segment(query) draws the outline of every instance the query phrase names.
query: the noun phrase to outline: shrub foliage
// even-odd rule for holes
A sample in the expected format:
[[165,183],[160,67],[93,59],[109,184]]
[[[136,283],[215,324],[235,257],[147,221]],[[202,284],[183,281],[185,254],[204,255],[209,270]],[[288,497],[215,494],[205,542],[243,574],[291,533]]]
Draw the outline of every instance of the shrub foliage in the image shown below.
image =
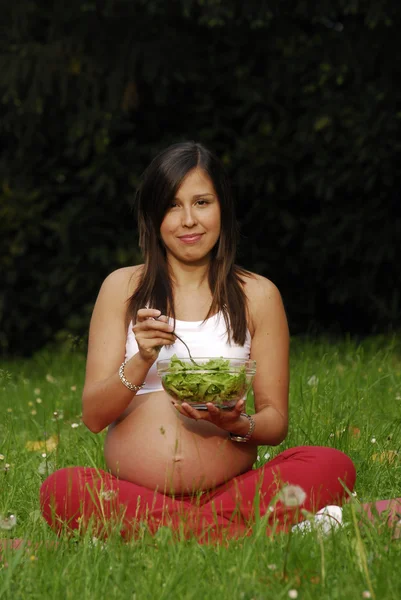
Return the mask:
[[397,264],[400,258],[401,110],[399,33],[401,5],[394,0],[305,1],[151,0],[43,1],[23,0],[3,6],[0,62],[1,72],[0,136],[4,151],[0,159],[0,264],[2,284],[0,292],[0,346],[5,353],[30,353],[63,330],[81,336],[87,329],[90,312],[103,276],[115,268],[142,261],[137,248],[137,230],[130,206],[140,174],[157,151],[177,140],[198,139],[215,150],[222,158],[234,182],[242,234],[238,262],[269,277],[281,288],[293,332],[322,328],[364,333],[399,326],[401,277]]

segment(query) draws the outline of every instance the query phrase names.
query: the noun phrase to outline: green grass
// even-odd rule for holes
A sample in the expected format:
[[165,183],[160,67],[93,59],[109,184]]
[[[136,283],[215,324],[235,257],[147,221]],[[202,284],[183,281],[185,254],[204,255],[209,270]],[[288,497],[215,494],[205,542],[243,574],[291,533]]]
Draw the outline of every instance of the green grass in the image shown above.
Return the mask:
[[[352,514],[359,502],[401,496],[401,343],[395,339],[373,337],[359,344],[349,340],[333,343],[322,340],[293,340],[292,353],[290,407],[290,430],[286,441],[277,448],[260,447],[258,464],[264,464],[267,451],[272,456],[291,446],[312,444],[333,446],[349,454],[356,464],[358,475],[355,499],[345,510],[346,526],[323,538],[316,532],[292,535],[288,558],[288,577],[282,578],[288,535],[266,538],[262,521],[251,537],[231,542],[226,546],[201,546],[194,540],[173,542],[169,530],[163,527],[154,538],[144,530],[141,539],[127,543],[114,535],[104,543],[94,544],[89,533],[80,539],[63,539],[56,549],[43,546],[32,550],[6,551],[0,561],[0,598],[21,599],[105,598],[131,599],[172,598],[261,600],[288,598],[289,590],[297,590],[299,599],[359,599],[370,586],[377,599],[401,599],[401,579],[399,575],[401,541],[393,540],[390,529],[374,527],[365,522],[357,526]],[[30,360],[11,361],[0,365],[0,455],[0,515],[16,514],[17,526],[9,531],[0,531],[0,537],[13,537],[42,542],[54,540],[55,536],[40,516],[38,498],[39,486],[49,471],[68,465],[96,465],[104,468],[103,451],[104,434],[93,435],[82,425],[73,428],[71,424],[80,423],[80,400],[86,359],[78,351],[43,351]],[[55,450],[42,457],[43,450],[29,451],[25,443],[44,439],[52,435],[60,436]],[[399,453],[393,462],[376,460],[386,457],[389,450]]]

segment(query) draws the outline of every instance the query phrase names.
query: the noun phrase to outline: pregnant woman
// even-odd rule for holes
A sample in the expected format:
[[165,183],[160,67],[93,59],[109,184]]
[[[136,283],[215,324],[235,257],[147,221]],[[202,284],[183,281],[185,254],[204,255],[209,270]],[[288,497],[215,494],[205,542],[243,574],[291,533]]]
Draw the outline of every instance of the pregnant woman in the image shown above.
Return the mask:
[[[259,445],[278,445],[285,439],[288,427],[289,333],[281,296],[272,281],[236,266],[237,227],[229,183],[219,160],[201,144],[189,142],[172,145],[156,157],[146,171],[137,195],[137,217],[144,264],[115,271],[106,278],[100,290],[91,319],[85,384],[83,394],[83,421],[93,433],[108,428],[105,444],[106,471],[85,467],[67,467],[52,474],[41,486],[41,503],[44,517],[57,532],[91,525],[104,534],[117,525],[125,537],[134,536],[139,524],[145,522],[152,533],[165,524],[187,536],[194,535],[201,541],[228,539],[251,531],[256,512],[269,515],[267,532],[277,531],[302,518],[300,511],[287,506],[278,495],[284,485],[299,486],[303,491],[296,504],[313,513],[328,504],[340,504],[344,498],[343,484],[352,491],[356,475],[351,459],[336,449],[321,447],[297,447],[285,451],[259,469],[253,469]],[[188,352],[175,333],[187,343],[193,356],[253,359],[258,367],[253,384],[255,414],[247,415],[244,400],[239,400],[233,410],[223,411],[210,404],[204,412],[185,404],[178,405],[163,389],[155,366],[158,360],[176,356],[188,358]]]

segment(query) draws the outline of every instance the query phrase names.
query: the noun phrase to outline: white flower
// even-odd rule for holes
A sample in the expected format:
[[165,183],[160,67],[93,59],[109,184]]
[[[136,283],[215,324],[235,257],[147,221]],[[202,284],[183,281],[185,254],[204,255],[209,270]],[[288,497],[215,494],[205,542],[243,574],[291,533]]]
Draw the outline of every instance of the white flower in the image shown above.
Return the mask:
[[56,381],[56,380],[52,375],[48,373],[46,376],[46,381],[50,383],[55,383]]
[[71,392],[72,391],[76,391],[77,387],[76,389],[76,385],[74,385],[70,387]]
[[371,438],[371,443],[374,444],[376,443],[376,438],[374,437]]
[[1,461],[5,459],[5,456],[2,454],[0,454],[0,459]]
[[118,494],[118,490],[106,490],[100,492],[100,496],[106,501],[109,501],[113,499]]
[[279,496],[279,500],[287,507],[296,507],[302,505],[306,499],[307,496],[305,492],[300,486],[296,485],[285,485],[281,490]]
[[289,598],[294,599],[296,599],[298,596],[298,591],[296,589],[292,589],[288,591],[288,594]]
[[319,384],[319,379],[316,375],[313,375],[307,380],[307,384],[312,387],[312,386],[315,387]]
[[366,590],[362,593],[362,597],[365,598],[370,598],[372,597],[370,592],[367,590]]
[[42,458],[46,458],[47,456],[47,455],[45,452],[41,454]]
[[42,399],[38,397],[37,399],[36,397],[36,402],[37,404],[41,404],[42,403]]
[[77,423],[72,423],[71,425],[71,429],[72,428],[74,429],[79,427],[79,424]]
[[271,456],[270,453],[266,452],[263,457],[265,460],[268,460],[270,457]]
[[268,569],[272,570],[276,570],[277,569],[277,565],[275,564],[271,564],[267,565]]
[[10,530],[16,526],[17,520],[15,515],[13,514],[12,514],[8,516],[10,517],[4,517],[0,514],[0,529],[6,530]]
[[35,388],[34,390],[34,394],[38,396],[40,394],[41,390],[39,388]]
[[10,468],[11,465],[9,463],[5,463],[4,467],[4,471],[5,471],[7,472]]

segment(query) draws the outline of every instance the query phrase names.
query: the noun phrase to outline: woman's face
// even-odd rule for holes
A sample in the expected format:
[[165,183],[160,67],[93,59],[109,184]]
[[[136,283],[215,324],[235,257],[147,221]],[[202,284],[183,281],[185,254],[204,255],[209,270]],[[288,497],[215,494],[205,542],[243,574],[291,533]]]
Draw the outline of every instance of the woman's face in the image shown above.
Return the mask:
[[168,260],[174,259],[180,262],[189,263],[205,264],[210,258],[211,251],[217,242],[220,234],[221,220],[220,205],[212,182],[208,176],[202,169],[196,168],[188,173],[177,192],[176,197],[168,208],[160,228],[161,237],[166,249]]

